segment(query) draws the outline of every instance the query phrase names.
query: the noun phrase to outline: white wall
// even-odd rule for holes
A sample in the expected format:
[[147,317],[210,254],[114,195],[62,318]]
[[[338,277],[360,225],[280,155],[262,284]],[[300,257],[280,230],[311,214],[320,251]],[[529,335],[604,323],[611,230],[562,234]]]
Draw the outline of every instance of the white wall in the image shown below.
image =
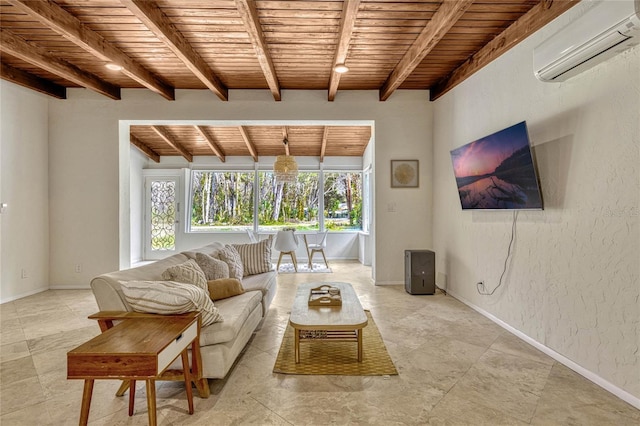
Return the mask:
[[[2,80],[0,86],[0,203],[7,203],[6,211],[0,215],[0,302],[5,302],[46,290],[49,285],[49,227],[48,204],[48,101],[46,96]],[[27,273],[23,279],[23,270]]]
[[[439,271],[446,273],[450,293],[500,320],[591,372],[602,385],[618,387],[618,394],[638,403],[640,396],[640,331],[640,256],[639,200],[640,196],[640,48],[636,47],[563,83],[541,83],[534,78],[532,71],[532,49],[581,10],[576,7],[495,61],[436,102],[434,106],[434,241]],[[449,153],[452,149],[523,120],[527,121],[541,180],[545,210],[519,213],[514,250],[502,287],[492,296],[478,295],[475,283],[483,279],[491,290],[497,285],[509,243],[512,212],[461,212]]]
[[[378,91],[341,91],[334,102],[326,101],[326,91],[283,91],[283,101],[275,102],[267,90],[230,91],[230,102],[221,102],[212,92],[201,90],[177,91],[177,99],[171,103],[146,90],[124,90],[122,101],[112,101],[84,89],[70,89],[67,101],[50,100],[50,134],[51,254],[51,284],[55,287],[87,287],[92,276],[117,269],[130,261],[131,242],[118,235],[120,223],[130,230],[130,169],[130,149],[118,120],[375,120],[376,246],[384,245],[384,250],[376,249],[377,283],[401,283],[403,278],[403,250],[407,248],[427,248],[431,246],[430,214],[431,186],[431,108],[426,91],[399,91],[385,102],[378,102]],[[390,189],[389,160],[394,158],[414,158],[420,160],[421,186],[417,189]],[[73,266],[82,262],[83,274],[75,274]],[[395,203],[397,212],[387,212],[388,203]],[[122,133],[125,146],[117,146]],[[128,165],[119,170],[119,163]]]
[[130,258],[132,263],[143,260],[143,225],[142,221],[144,196],[143,185],[144,183],[142,171],[150,161],[142,152],[132,145],[130,148],[130,209],[130,224],[129,229],[131,253],[130,251]]

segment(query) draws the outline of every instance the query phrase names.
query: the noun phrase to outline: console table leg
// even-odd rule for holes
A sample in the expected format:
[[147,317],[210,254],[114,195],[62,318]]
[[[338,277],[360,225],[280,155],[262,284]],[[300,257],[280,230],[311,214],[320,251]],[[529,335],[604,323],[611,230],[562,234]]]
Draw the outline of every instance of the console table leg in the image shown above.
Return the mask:
[[191,380],[191,376],[189,366],[188,355],[187,348],[181,354],[182,358],[183,370],[186,392],[188,404],[188,412],[190,415],[194,413],[193,398]]
[[83,397],[82,401],[80,418],[79,423],[80,426],[86,426],[88,422],[89,413],[92,396],[94,381],[93,379],[85,379],[84,384]]
[[358,362],[362,362],[363,356],[363,348],[362,333],[362,329],[358,329],[360,330],[356,330],[357,336],[358,357]]
[[130,388],[129,383],[130,385],[130,381],[128,380],[123,380],[119,388],[116,393],[116,396],[120,397],[123,396],[127,389],[128,390]]
[[128,414],[129,416],[133,416],[134,412],[135,398],[135,388],[136,382],[135,380],[131,380],[129,384],[129,409]]
[[294,345],[295,363],[299,363],[300,361],[300,330],[296,329],[294,329],[294,337],[295,335],[294,341]]
[[151,379],[146,380],[147,403],[148,409],[149,426],[157,426],[156,411],[156,395],[155,380]]

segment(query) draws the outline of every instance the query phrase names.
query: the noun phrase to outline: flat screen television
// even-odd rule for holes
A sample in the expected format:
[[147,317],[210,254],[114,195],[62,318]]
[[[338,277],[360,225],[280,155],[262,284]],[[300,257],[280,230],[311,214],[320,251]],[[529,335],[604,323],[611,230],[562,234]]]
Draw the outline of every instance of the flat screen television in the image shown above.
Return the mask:
[[524,121],[507,128],[469,143],[451,151],[454,173],[463,210],[483,209],[492,210],[526,209],[539,210],[543,208],[540,188],[532,156],[526,123]]

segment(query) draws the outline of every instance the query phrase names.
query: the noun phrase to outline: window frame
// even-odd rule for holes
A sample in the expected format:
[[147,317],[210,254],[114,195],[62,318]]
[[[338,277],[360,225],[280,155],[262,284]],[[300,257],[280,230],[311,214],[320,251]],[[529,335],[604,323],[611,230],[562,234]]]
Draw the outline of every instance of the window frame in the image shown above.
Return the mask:
[[364,225],[365,193],[364,182],[365,170],[361,169],[347,168],[330,168],[322,171],[323,174],[321,182],[323,190],[322,203],[322,230],[326,230],[326,221],[328,218],[324,217],[325,206],[324,205],[324,195],[325,175],[331,173],[345,173],[360,174],[360,190],[362,201],[362,223],[359,229],[342,229],[334,230],[336,229],[329,230],[329,232],[344,233],[348,233],[364,232]]
[[223,234],[246,233],[245,229],[222,230],[200,231],[192,229],[192,210],[193,208],[194,174],[199,172],[222,173],[245,173],[249,174],[253,173],[253,220],[252,225],[247,225],[247,229],[255,229],[256,207],[255,201],[256,197],[256,181],[257,171],[258,170],[238,167],[229,169],[214,168],[203,168],[189,169],[187,174],[188,176],[188,190],[186,196],[185,204],[187,208],[185,213],[186,219],[185,233],[190,234],[214,234],[218,233]]
[[[188,179],[187,191],[185,191],[185,223],[184,232],[188,234],[237,234],[247,232],[244,230],[218,230],[202,231],[192,230],[191,221],[191,214],[193,207],[194,173],[199,172],[224,173],[253,173],[253,226],[248,228],[255,232],[259,232],[260,228],[259,219],[260,197],[259,184],[260,186],[260,173],[270,172],[269,168],[261,167],[256,164],[252,168],[244,167],[223,168],[219,167],[201,167],[189,169],[187,173]],[[330,230],[329,233],[356,233],[365,231],[365,215],[368,219],[371,213],[365,213],[365,206],[371,206],[371,201],[365,202],[365,198],[371,197],[369,193],[365,193],[364,182],[364,178],[367,169],[352,167],[334,167],[325,170],[321,164],[319,168],[307,168],[299,170],[302,173],[318,173],[318,187],[320,193],[318,199],[318,229],[311,232],[325,232],[324,197],[325,173],[359,173],[361,177],[360,183],[361,187],[363,216],[361,229]],[[264,229],[260,232],[271,232],[273,231]],[[309,231],[300,231],[303,233]]]

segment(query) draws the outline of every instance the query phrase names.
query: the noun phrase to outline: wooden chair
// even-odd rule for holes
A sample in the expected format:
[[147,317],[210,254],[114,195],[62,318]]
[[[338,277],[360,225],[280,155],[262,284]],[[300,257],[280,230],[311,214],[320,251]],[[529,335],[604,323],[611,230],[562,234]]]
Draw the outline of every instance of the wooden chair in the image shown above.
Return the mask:
[[274,248],[280,252],[276,270],[278,272],[283,255],[289,255],[291,256],[295,271],[297,272],[297,260],[295,252],[299,244],[298,238],[293,231],[289,230],[285,231],[278,231],[276,237]]
[[251,243],[257,243],[259,240],[258,234],[253,231],[254,230],[247,229],[247,233],[249,237]]
[[309,268],[313,270],[313,265],[312,260],[314,253],[319,252],[322,254],[326,266],[328,269],[328,264],[324,250],[326,246],[326,240],[328,232],[329,231],[325,231],[309,236],[314,238],[314,242],[309,242],[306,233],[304,236],[303,235],[308,256]]

